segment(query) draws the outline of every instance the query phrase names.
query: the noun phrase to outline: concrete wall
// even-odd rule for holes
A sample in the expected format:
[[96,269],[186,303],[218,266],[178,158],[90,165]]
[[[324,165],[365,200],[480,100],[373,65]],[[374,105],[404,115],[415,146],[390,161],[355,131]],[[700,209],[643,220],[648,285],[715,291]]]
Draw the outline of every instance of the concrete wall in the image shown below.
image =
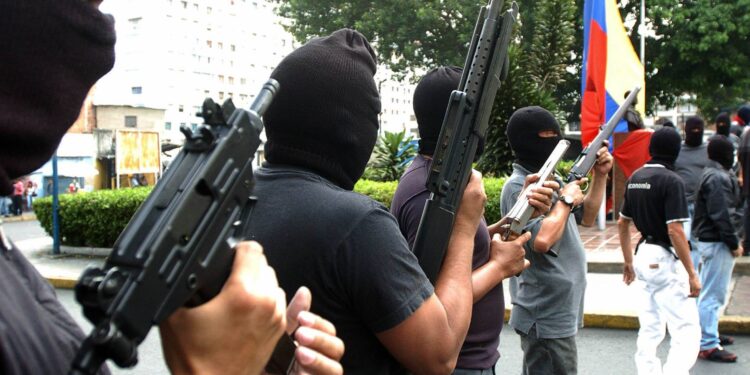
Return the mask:
[[132,129],[147,130],[154,130],[163,132],[165,110],[159,109],[141,107],[119,106],[109,106],[105,105],[95,107],[97,129],[121,129],[126,128],[125,123],[125,116],[136,116],[136,127]]

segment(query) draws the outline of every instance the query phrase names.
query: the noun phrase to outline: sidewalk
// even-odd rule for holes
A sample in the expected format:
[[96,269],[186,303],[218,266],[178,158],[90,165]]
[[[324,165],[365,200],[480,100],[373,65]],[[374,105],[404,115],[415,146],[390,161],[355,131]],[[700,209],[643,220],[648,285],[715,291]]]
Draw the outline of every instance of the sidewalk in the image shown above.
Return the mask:
[[[588,327],[631,329],[638,329],[636,298],[638,290],[637,281],[627,287],[622,281],[622,256],[620,251],[616,225],[610,223],[603,232],[593,228],[579,228],[587,254],[588,264],[587,287],[584,306],[585,312],[584,324]],[[16,245],[48,280],[57,288],[73,288],[80,273],[88,265],[102,265],[109,249],[74,248],[62,246],[60,255],[51,255],[52,239],[39,229],[25,239],[14,241]],[[722,333],[750,334],[750,257],[740,257],[737,261],[728,297],[728,302],[720,321],[720,329]],[[506,299],[506,320],[511,307],[507,280],[504,284]],[[14,239],[13,225],[4,225],[5,234]],[[21,220],[36,221],[33,215],[21,217]],[[638,233],[633,232],[635,241]]]

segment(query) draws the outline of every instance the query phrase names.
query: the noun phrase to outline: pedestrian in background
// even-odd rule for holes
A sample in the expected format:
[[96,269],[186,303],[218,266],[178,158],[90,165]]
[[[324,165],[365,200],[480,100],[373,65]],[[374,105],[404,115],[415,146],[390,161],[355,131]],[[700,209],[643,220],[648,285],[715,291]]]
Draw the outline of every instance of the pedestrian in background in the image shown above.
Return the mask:
[[23,181],[20,179],[13,183],[13,189],[12,202],[13,204],[12,209],[12,213],[14,216],[18,216],[22,214],[23,210],[23,196],[25,188]]
[[[697,297],[701,288],[697,273],[692,263],[689,247],[682,223],[689,220],[684,182],[673,170],[673,165],[679,154],[681,140],[679,134],[668,127],[655,131],[648,146],[652,159],[631,175],[626,184],[626,190],[618,224],[619,239],[624,259],[623,280],[628,286],[637,278],[643,282],[639,297],[640,306],[638,316],[640,326],[635,357],[637,372],[641,375],[661,374],[686,375],[696,360],[699,348],[700,330],[696,303],[687,297]],[[665,329],[669,330],[671,341],[668,357],[663,367],[655,351],[665,336]],[[632,247],[630,228],[632,222],[643,236],[635,248],[635,255]]]
[[734,362],[738,359],[735,354],[724,350],[723,345],[732,344],[734,340],[730,337],[721,337],[718,331],[719,311],[726,301],[726,296],[734,265],[734,258],[740,256],[743,250],[738,234],[742,228],[741,211],[741,193],[737,179],[731,169],[734,162],[733,146],[726,137],[715,136],[710,139],[707,149],[709,161],[702,176],[696,201],[693,231],[696,236],[701,260],[700,279],[703,287],[698,302],[702,335],[700,349],[700,358],[720,362]]
[[[744,238],[743,242],[744,256],[750,256],[750,181],[745,182],[745,178],[750,178],[750,132],[747,126],[743,132],[738,150],[738,159],[740,166],[739,181],[745,201],[745,211],[743,216],[744,226]],[[745,105],[738,110],[738,117],[746,124],[750,124],[750,106]]]
[[700,258],[697,251],[697,243],[691,235],[691,225],[694,214],[694,206],[700,181],[704,168],[708,163],[708,156],[703,138],[705,124],[702,118],[695,116],[690,116],[685,123],[685,138],[680,150],[679,155],[674,164],[675,171],[682,179],[685,185],[685,191],[688,204],[688,212],[690,220],[683,222],[685,234],[691,246],[691,253],[693,264],[697,269]]
[[37,184],[31,180],[28,180],[26,184],[25,195],[26,196],[27,208],[28,211],[32,211],[32,206],[34,198],[37,196]]

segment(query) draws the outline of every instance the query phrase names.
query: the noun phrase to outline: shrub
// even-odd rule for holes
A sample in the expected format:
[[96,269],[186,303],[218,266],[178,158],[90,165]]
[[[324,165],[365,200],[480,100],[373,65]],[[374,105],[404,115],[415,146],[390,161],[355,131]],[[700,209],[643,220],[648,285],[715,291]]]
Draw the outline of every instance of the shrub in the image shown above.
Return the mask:
[[[71,194],[59,195],[60,234],[62,244],[73,246],[112,247],[117,238],[137,209],[151,191],[152,187],[141,187],[116,190],[101,190],[88,193],[82,192]],[[42,226],[48,233],[52,234],[52,197],[44,197],[34,201],[33,208]]]
[[[119,235],[135,212],[151,191],[153,187],[139,187],[116,190],[101,190],[88,193],[66,194],[59,197],[60,232],[62,244],[70,246],[112,247]],[[389,208],[398,183],[397,181],[382,182],[366,180],[359,180],[355,186],[354,191],[370,197]],[[487,201],[485,216],[488,223],[493,223],[500,219],[499,206],[500,194],[505,178],[484,178]],[[48,233],[52,234],[51,197],[45,197],[34,200],[33,208],[42,226]]]

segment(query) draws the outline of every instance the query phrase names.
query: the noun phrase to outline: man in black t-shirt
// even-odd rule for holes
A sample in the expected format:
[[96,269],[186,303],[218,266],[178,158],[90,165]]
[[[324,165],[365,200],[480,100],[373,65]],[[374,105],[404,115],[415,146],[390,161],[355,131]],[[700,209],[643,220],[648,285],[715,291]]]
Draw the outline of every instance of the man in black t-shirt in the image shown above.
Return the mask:
[[374,52],[362,34],[343,28],[326,37],[313,39],[284,58],[271,74],[281,87],[264,117],[267,140],[265,146],[266,164],[256,172],[257,182],[254,193],[259,198],[242,233],[263,244],[270,265],[275,269],[282,289],[291,291],[303,285],[309,286],[314,296],[312,311],[332,321],[347,347],[341,363],[347,374],[438,373],[452,371],[469,326],[472,302],[471,262],[474,238],[486,199],[478,172],[474,173],[463,197],[441,271],[433,288],[401,234],[396,221],[384,206],[352,190],[365,168],[377,138],[380,101],[374,77],[377,64]]
[[[624,258],[623,281],[629,285],[637,277],[643,284],[642,294],[643,306],[639,314],[640,327],[635,358],[638,374],[649,374],[662,373],[662,365],[656,354],[656,349],[665,336],[665,322],[672,338],[669,355],[663,367],[663,373],[674,374],[687,374],[695,361],[699,350],[700,332],[696,303],[687,297],[698,297],[701,285],[691,260],[689,247],[683,228],[682,222],[689,220],[684,182],[673,170],[673,165],[679,153],[681,140],[679,135],[671,129],[663,128],[653,134],[649,148],[652,159],[633,174],[626,183],[626,191],[618,225],[620,243]],[[630,231],[630,222],[634,222],[642,237],[637,246],[634,260]],[[687,291],[686,280],[689,284],[689,295]]]

